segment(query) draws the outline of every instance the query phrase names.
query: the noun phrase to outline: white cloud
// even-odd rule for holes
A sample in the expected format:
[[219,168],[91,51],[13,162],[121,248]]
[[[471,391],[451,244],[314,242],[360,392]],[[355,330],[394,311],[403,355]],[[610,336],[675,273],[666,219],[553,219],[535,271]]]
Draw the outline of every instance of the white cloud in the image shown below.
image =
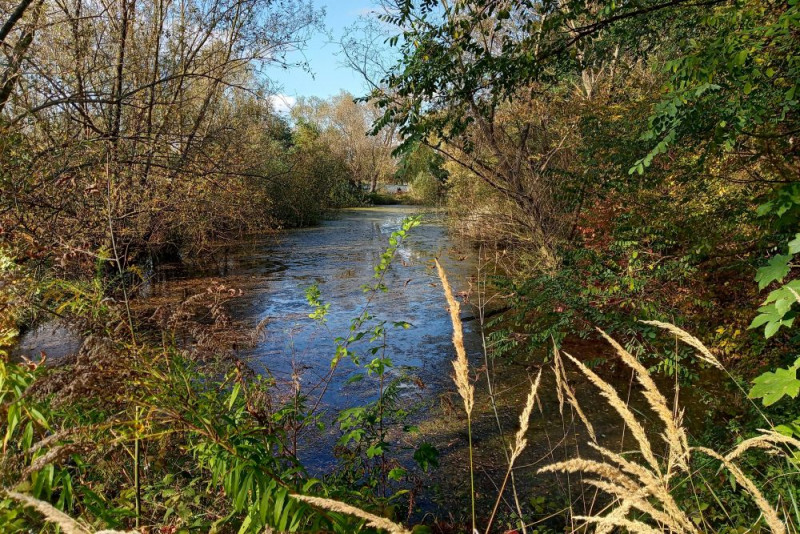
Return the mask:
[[269,95],[269,100],[272,107],[275,112],[281,114],[288,114],[292,108],[296,103],[297,99],[293,96],[282,94]]

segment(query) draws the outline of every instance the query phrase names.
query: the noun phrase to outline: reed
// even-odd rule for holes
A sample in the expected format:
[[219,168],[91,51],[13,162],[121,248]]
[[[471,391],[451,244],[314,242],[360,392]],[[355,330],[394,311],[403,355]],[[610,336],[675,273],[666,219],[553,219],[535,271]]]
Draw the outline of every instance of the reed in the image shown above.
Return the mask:
[[367,512],[361,509],[336,500],[319,497],[315,497],[295,494],[293,498],[312,505],[319,508],[351,515],[365,520],[368,526],[384,530],[392,534],[412,534],[401,526],[387,519]]
[[657,387],[646,368],[616,341],[601,330],[597,329],[602,336],[615,350],[624,363],[633,370],[638,381],[643,388],[643,395],[651,409],[658,415],[665,427],[665,431],[662,437],[669,447],[668,457],[667,476],[672,472],[672,467],[676,464],[684,470],[688,470],[688,463],[689,447],[686,433],[681,424],[681,416],[675,416],[666,399]]
[[591,440],[596,443],[597,439],[593,426],[584,412],[579,403],[571,386],[569,385],[560,352],[553,342],[554,364],[553,368],[554,372],[560,413],[563,417],[563,407],[565,399],[570,405],[586,428]]
[[786,526],[780,519],[775,511],[765,498],[754,482],[742,472],[742,470],[732,461],[728,458],[711,449],[703,447],[697,447],[693,449],[705,454],[717,460],[731,473],[738,484],[742,486],[746,493],[750,496],[761,511],[768,526],[773,534],[786,534]]
[[491,514],[487,523],[486,534],[489,534],[501,500],[510,476],[512,472],[515,462],[527,446],[527,438],[525,437],[529,427],[529,422],[532,411],[534,407],[542,372],[541,369],[533,382],[524,408],[519,417],[519,428],[516,434],[514,446],[510,448],[510,454],[508,467],[503,481],[500,488]]
[[681,340],[697,350],[702,360],[720,370],[725,371],[725,367],[720,362],[701,341],[687,332],[673,324],[659,321],[652,320],[650,321],[640,321],[644,324],[647,324],[661,328],[668,331],[673,334]]
[[445,295],[453,328],[453,343],[456,353],[456,358],[453,362],[454,374],[454,381],[458,392],[463,402],[467,418],[468,443],[469,457],[471,515],[472,523],[472,531],[476,533],[475,494],[473,448],[472,439],[472,413],[474,405],[474,387],[469,378],[469,365],[463,340],[463,329],[460,314],[460,304],[455,298],[445,272],[438,260],[435,260],[438,275],[441,281]]
[[[593,526],[596,534],[608,534],[617,530],[648,534],[665,532],[700,534],[698,527],[673,497],[672,477],[679,472],[689,479],[695,474],[689,466],[699,453],[721,462],[760,510],[772,534],[786,534],[786,527],[756,485],[733,461],[752,448],[778,450],[782,447],[800,447],[799,441],[770,430],[743,442],[726,455],[704,448],[690,446],[680,411],[672,408],[644,366],[620,344],[601,330],[599,334],[611,345],[622,362],[632,370],[648,405],[662,423],[663,431],[660,436],[667,449],[664,467],[641,421],[613,387],[571,354],[563,353],[596,388],[632,432],[641,461],[636,461],[599,445],[593,427],[568,383],[562,354],[554,344],[554,372],[560,411],[566,402],[573,408],[587,429],[591,440],[589,445],[599,453],[600,460],[572,458],[541,468],[538,473],[579,473],[586,476],[585,483],[613,497],[616,501],[605,515],[598,514],[576,515],[575,519],[584,522],[586,527]],[[456,352],[454,382],[463,402],[468,421],[473,533],[476,529],[471,429],[471,418],[474,406],[474,389],[469,378],[469,366],[464,345],[459,303],[455,299],[443,268],[437,261],[436,267],[443,286],[453,326],[453,342]],[[541,376],[541,370],[532,386],[520,416],[519,430],[510,449],[509,464],[486,527],[486,534],[490,532],[504,489],[515,462],[527,445],[526,435]],[[648,321],[653,325],[666,330],[697,350],[702,360],[719,369],[725,368],[696,337],[669,323]]]
[[615,410],[630,429],[632,434],[637,442],[639,447],[639,451],[650,468],[661,476],[661,472],[658,460],[653,452],[651,444],[646,435],[644,428],[627,405],[620,397],[614,388],[576,358],[565,352],[564,355],[571,360],[593,385],[595,385],[611,407]]
[[2,494],[24,506],[35,510],[43,516],[46,522],[54,524],[58,526],[64,534],[138,534],[134,531],[127,531],[106,530],[94,531],[82,525],[72,518],[49,503],[35,498],[29,495],[9,490],[4,490]]
[[456,359],[452,362],[454,370],[454,382],[461,397],[468,417],[472,414],[474,403],[474,388],[469,378],[469,365],[463,339],[463,328],[460,316],[460,304],[455,298],[445,272],[438,260],[435,259],[438,275],[442,283],[453,328],[452,340],[456,353]]
[[[632,369],[642,389],[642,395],[665,427],[661,437],[667,446],[666,470],[662,470],[651,443],[641,422],[621,399],[613,387],[571,355],[564,353],[599,391],[631,430],[643,462],[637,462],[594,443],[588,443],[601,455],[601,460],[571,459],[554,463],[539,470],[540,473],[582,473],[589,476],[584,482],[613,497],[615,501],[607,515],[583,515],[575,518],[595,527],[595,533],[604,534],[619,529],[634,533],[656,533],[667,532],[699,534],[698,527],[674,499],[670,479],[678,472],[690,479],[697,474],[689,467],[699,454],[717,460],[729,472],[745,493],[759,509],[769,530],[774,534],[786,534],[787,528],[754,481],[734,462],[747,451],[755,448],[790,454],[787,449],[800,450],[800,441],[771,430],[763,430],[760,435],[742,442],[725,455],[706,447],[690,447],[681,417],[671,410],[668,401],[658,389],[644,366],[618,343],[605,333],[599,332],[612,345],[622,361]],[[668,323],[650,321],[646,322],[667,330],[697,350],[703,360],[718,368],[725,370],[720,363],[698,339],[679,328]],[[566,393],[563,365],[557,351],[554,366],[558,386]],[[563,403],[564,396],[561,392],[558,399]]]

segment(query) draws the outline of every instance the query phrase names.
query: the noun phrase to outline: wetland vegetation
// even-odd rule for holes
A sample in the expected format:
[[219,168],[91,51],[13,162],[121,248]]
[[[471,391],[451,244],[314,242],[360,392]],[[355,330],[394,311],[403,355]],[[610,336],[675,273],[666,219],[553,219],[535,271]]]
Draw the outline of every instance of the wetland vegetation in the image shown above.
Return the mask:
[[800,533],[800,336],[794,323],[800,304],[800,4],[794,0],[378,0],[336,40],[341,62],[364,79],[363,93],[302,97],[280,111],[275,84],[313,66],[292,59],[326,29],[323,3],[303,0],[0,0],[0,532],[259,533],[263,532]]

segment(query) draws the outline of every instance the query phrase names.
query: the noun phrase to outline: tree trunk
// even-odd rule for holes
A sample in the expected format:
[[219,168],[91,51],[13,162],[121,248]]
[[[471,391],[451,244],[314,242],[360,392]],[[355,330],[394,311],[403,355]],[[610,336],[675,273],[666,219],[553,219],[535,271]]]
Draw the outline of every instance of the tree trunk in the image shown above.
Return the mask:
[[[32,21],[24,31],[13,49],[9,63],[3,74],[0,84],[0,112],[1,114],[15,87],[18,77],[21,65],[27,51],[33,41],[35,35],[37,22],[42,9],[43,0],[40,0],[36,7]],[[17,22],[31,2],[29,1],[20,5],[17,9],[20,13],[16,19],[12,16],[3,28],[4,32],[4,38],[10,31],[11,27],[6,31],[5,27],[13,20]],[[3,42],[3,38],[0,38],[0,42]],[[21,8],[24,4],[24,8],[20,11]]]
[[23,0],[14,10],[9,18],[0,29],[0,43],[4,43],[5,39],[12,30],[16,24],[22,17],[27,9],[34,0]]

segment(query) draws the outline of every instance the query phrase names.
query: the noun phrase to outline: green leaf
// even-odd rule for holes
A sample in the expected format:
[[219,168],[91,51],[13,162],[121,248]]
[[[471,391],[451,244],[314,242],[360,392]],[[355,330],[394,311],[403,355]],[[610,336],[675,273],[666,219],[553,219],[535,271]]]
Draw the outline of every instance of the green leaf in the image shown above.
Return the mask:
[[389,471],[388,476],[390,480],[400,481],[404,478],[407,473],[406,469],[400,468],[394,468]]
[[439,455],[439,451],[434,446],[424,441],[413,454],[413,458],[418,465],[426,472],[431,468],[435,468],[439,465],[438,461]]
[[792,309],[798,302],[798,296],[800,293],[800,280],[793,280],[770,293],[762,306],[758,310],[758,314],[748,328],[752,329],[765,326],[765,337],[769,338],[777,332],[782,326],[791,327],[797,315],[797,311]]
[[384,453],[383,444],[377,444],[369,447],[366,452],[366,456],[371,459]]
[[775,429],[778,432],[789,437],[794,436],[800,436],[800,419],[795,419],[794,421],[781,425],[776,426]]
[[252,521],[252,517],[249,515],[247,516],[246,516],[239,529],[238,534],[242,534],[248,531],[249,528]]
[[778,369],[774,372],[766,372],[753,380],[753,386],[749,395],[750,398],[761,398],[764,406],[769,406],[780,400],[785,394],[795,399],[800,393],[800,381],[797,377],[797,372],[800,367],[800,358],[798,358],[793,366],[785,369]]
[[358,382],[359,382],[365,378],[363,374],[355,374],[347,379],[345,382],[346,385],[352,384]]
[[287,496],[287,492],[284,490],[279,490],[277,493],[273,511],[274,525],[281,531],[285,531],[285,525],[283,525],[281,519],[283,518],[285,521],[284,514],[284,502]]
[[784,321],[776,321],[778,322],[773,321],[766,324],[764,334],[765,338],[769,338],[773,336],[778,331],[781,326],[787,326],[787,327],[791,326],[791,323],[786,324]]
[[774,202],[767,202],[760,205],[756,208],[756,214],[760,217],[765,216],[773,212],[774,208]]
[[4,447],[8,444],[14,433],[20,421],[20,417],[19,406],[16,404],[12,404],[8,407],[7,420],[7,426],[5,436],[3,442]]
[[790,270],[789,263],[791,256],[787,255],[777,255],[770,259],[767,265],[758,269],[755,279],[758,283],[760,290],[774,281],[782,281],[785,276],[788,275]]
[[29,408],[29,412],[32,418],[44,428],[49,430],[50,428],[49,424],[46,418],[40,411],[35,408]]
[[241,384],[237,382],[232,389],[232,391],[227,403],[229,411],[231,409],[237,398],[241,388]]
[[795,254],[800,253],[800,233],[798,233],[793,240],[788,243],[789,250],[789,254]]
[[790,327],[798,313],[791,309],[798,303],[798,296],[800,293],[800,280],[794,280],[771,292],[763,304],[758,310],[759,313],[750,325],[750,329],[765,325],[765,334],[768,338],[775,333],[782,326]]

